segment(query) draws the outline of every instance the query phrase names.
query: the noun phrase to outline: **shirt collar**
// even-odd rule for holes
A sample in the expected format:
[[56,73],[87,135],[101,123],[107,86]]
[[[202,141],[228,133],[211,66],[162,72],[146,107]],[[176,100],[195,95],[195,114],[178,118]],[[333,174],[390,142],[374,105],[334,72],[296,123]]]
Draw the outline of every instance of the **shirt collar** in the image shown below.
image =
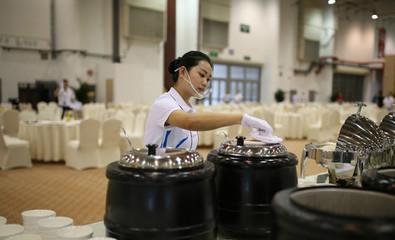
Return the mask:
[[171,95],[185,112],[192,113],[194,112],[194,108],[190,103],[186,103],[179,93],[178,94],[177,90],[172,87],[171,88],[168,93]]

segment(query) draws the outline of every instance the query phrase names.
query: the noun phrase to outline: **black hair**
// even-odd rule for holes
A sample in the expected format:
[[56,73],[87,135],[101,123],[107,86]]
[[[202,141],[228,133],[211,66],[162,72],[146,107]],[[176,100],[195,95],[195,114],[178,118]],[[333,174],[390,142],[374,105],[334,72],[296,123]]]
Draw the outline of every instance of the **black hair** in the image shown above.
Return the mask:
[[171,62],[168,68],[168,70],[172,75],[172,79],[174,83],[176,83],[178,79],[179,73],[179,68],[183,66],[189,71],[191,68],[198,65],[200,61],[207,61],[213,69],[213,65],[210,58],[205,54],[199,51],[189,51],[182,56],[177,58]]

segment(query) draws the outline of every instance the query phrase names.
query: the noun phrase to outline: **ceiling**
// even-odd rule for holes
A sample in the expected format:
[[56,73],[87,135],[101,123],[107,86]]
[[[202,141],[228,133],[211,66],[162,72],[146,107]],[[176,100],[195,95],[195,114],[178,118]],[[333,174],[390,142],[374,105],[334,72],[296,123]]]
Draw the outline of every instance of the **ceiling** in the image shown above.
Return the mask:
[[395,0],[336,0],[336,2],[334,5],[338,10],[340,12],[347,12],[350,14],[356,14],[364,12],[369,14],[375,11],[379,17],[379,19],[391,18],[395,18]]

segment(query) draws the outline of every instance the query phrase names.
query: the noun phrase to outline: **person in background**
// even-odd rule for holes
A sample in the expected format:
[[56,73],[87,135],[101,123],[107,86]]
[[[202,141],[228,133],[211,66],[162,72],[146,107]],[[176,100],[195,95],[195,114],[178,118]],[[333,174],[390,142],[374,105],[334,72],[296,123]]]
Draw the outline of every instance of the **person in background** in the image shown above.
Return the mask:
[[229,91],[227,91],[223,99],[224,103],[229,104],[231,101],[231,95]]
[[58,105],[63,108],[62,115],[62,120],[64,116],[66,111],[71,110],[72,110],[71,106],[72,104],[75,100],[75,95],[74,91],[70,88],[69,89],[68,80],[64,78],[62,86],[58,86],[58,88],[54,91],[54,95],[58,98]]
[[395,100],[393,96],[392,91],[389,91],[387,96],[383,99],[383,102],[385,106],[388,111],[392,111],[392,106],[395,102]]
[[164,93],[155,100],[148,114],[144,136],[144,144],[156,144],[162,148],[168,147],[181,148],[185,148],[195,150],[198,145],[198,131],[204,131],[237,124],[241,124],[249,128],[251,136],[259,140],[269,143],[281,142],[283,140],[272,135],[273,131],[272,127],[264,120],[253,117],[247,114],[232,114],[204,112],[205,113],[195,113],[195,107],[189,102],[192,97],[198,99],[202,99],[212,92],[209,88],[209,83],[212,77],[213,65],[209,57],[204,53],[197,51],[189,51],[182,56],[172,61],[168,69],[172,76],[174,85],[168,92]]
[[337,101],[339,104],[343,104],[344,100],[344,96],[343,96],[342,92],[339,92],[337,97]]
[[305,92],[302,92],[302,94],[300,98],[300,102],[303,103],[305,103],[307,101],[306,97]]
[[234,103],[237,104],[241,104],[243,101],[243,96],[242,94],[238,89],[234,98]]
[[292,95],[292,104],[297,104],[298,102],[298,97],[297,93],[296,93]]
[[382,108],[384,104],[383,103],[384,98],[381,89],[376,96],[375,95],[374,101],[380,109],[381,108]]

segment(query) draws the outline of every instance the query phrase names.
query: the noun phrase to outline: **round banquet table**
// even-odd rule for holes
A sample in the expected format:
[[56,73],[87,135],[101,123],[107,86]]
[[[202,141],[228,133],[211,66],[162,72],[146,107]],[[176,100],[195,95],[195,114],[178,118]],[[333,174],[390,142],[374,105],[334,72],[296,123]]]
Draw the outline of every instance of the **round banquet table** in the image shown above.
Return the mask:
[[21,121],[19,127],[19,138],[29,141],[31,157],[35,160],[44,161],[59,161],[65,159],[65,151],[67,143],[71,140],[79,139],[79,128],[80,120],[74,120],[72,121]]

